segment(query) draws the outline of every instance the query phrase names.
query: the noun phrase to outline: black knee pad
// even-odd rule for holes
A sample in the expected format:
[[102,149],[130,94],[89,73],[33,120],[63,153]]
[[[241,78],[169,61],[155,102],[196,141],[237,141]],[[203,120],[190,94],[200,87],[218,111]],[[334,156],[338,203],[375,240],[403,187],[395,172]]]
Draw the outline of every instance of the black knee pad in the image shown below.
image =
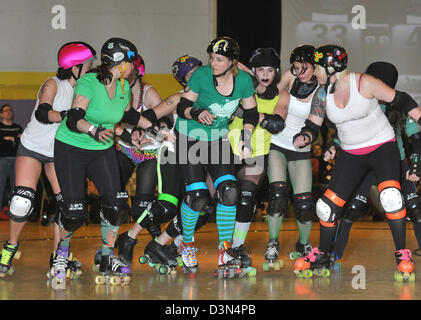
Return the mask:
[[364,212],[367,208],[367,198],[362,195],[358,195],[352,199],[346,206],[344,209],[344,218],[348,220],[349,221],[354,222],[358,220],[358,219]]
[[416,222],[421,222],[421,199],[418,195],[414,194],[414,196],[409,199],[407,198],[406,202],[407,214],[411,221]]
[[256,195],[257,185],[249,180],[244,180],[239,181],[240,189],[240,200],[237,206],[236,221],[241,222],[247,223],[252,221],[255,212],[256,206]]
[[186,192],[184,199],[185,202],[192,210],[201,212],[202,211],[207,207],[210,202],[210,194],[208,189],[194,189],[196,190],[191,190]]
[[313,201],[312,194],[309,192],[306,193],[296,194],[293,197],[293,202],[294,210],[297,220],[302,223],[311,223],[315,214],[315,206]]
[[119,192],[107,194],[101,197],[101,210],[100,214],[101,218],[109,223],[114,226],[119,226],[127,221],[129,209],[130,209],[127,202],[128,196],[127,192]]
[[172,203],[166,201],[160,200],[155,200],[157,201],[153,201],[150,209],[151,215],[151,219],[156,225],[169,221],[177,215],[177,207]]
[[287,210],[289,197],[287,184],[282,181],[277,181],[279,182],[274,182],[269,185],[268,196],[268,203],[267,214],[273,217],[279,217],[284,216]]
[[134,199],[132,202],[131,208],[129,212],[130,212],[130,216],[135,220],[137,221],[146,209],[148,205],[151,201],[145,200]]
[[226,206],[233,206],[237,205],[240,197],[240,191],[238,187],[237,182],[233,180],[224,180],[217,185],[216,190],[216,197],[219,203]]
[[12,221],[17,222],[24,222],[28,220],[34,208],[35,195],[35,191],[31,188],[26,187],[22,186],[18,186],[12,189],[10,198],[9,203],[9,216]]
[[178,215],[176,215],[168,225],[166,229],[167,234],[171,237],[174,238],[182,234],[183,228],[182,230],[181,217]]
[[62,226],[66,231],[70,232],[74,232],[83,225],[87,217],[87,213],[86,202],[85,200],[79,200],[76,199],[72,200],[65,200],[63,204],[60,208],[58,220],[58,224]]

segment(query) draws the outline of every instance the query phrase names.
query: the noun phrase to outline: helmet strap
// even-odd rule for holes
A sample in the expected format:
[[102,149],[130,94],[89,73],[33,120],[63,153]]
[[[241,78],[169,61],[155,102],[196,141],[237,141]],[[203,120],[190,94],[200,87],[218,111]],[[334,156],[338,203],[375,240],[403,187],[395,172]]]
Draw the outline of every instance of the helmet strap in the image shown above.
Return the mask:
[[121,80],[121,86],[123,94],[125,94],[124,85],[124,78],[125,72],[128,66],[128,63],[126,62],[124,67],[122,69],[120,65],[117,66],[117,67],[121,73],[120,82]]

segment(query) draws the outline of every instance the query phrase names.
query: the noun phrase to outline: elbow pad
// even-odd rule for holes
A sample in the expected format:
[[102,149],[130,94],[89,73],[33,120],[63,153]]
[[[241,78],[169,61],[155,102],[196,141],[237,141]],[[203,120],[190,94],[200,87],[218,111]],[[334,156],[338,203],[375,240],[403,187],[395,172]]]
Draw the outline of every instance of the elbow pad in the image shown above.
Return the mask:
[[124,112],[123,119],[122,117],[121,122],[127,123],[131,125],[137,125],[139,121],[140,117],[140,113],[135,110],[136,109],[130,108],[129,110]]
[[265,129],[272,134],[276,134],[284,129],[285,125],[285,121],[284,120],[280,115],[276,114],[272,115],[273,114],[264,114],[264,118],[260,124],[261,128]]
[[72,131],[76,132],[80,132],[77,127],[77,122],[82,119],[84,119],[86,112],[84,109],[80,108],[73,108],[68,111],[66,123],[67,127]]
[[252,126],[256,126],[258,124],[259,118],[259,114],[257,110],[257,107],[254,107],[250,109],[244,109],[243,114],[243,124],[244,124],[248,123],[254,125]]
[[177,105],[177,115],[182,118],[187,119],[185,115],[185,111],[188,107],[192,107],[193,105],[193,101],[187,99],[182,97]]
[[35,112],[35,118],[40,122],[44,124],[49,124],[53,123],[48,119],[48,112],[53,109],[51,105],[48,103],[41,103],[43,104],[39,104]]
[[152,123],[154,123],[158,121],[155,111],[152,109],[148,109],[141,113],[143,114],[140,114]]
[[402,111],[406,113],[406,114],[413,109],[418,107],[418,105],[414,99],[411,96],[404,92],[398,91],[397,90],[395,96],[393,100],[390,104],[391,107]]

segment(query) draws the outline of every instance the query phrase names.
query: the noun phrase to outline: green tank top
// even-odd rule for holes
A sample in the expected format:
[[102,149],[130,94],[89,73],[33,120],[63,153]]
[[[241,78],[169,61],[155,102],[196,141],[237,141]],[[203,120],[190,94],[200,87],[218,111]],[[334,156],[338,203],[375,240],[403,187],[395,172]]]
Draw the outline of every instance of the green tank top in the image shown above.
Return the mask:
[[[255,128],[252,135],[252,148],[253,150],[252,157],[265,155],[269,153],[271,140],[271,134],[266,130],[261,128],[259,123]],[[243,119],[236,117],[229,126],[229,136],[232,150],[235,155],[239,155],[238,148],[238,144],[240,140],[241,132],[243,128]],[[279,99],[279,95],[270,100],[260,98],[255,94],[257,105],[257,109],[259,113],[273,114],[274,111]]]
[[[85,120],[97,127],[101,124],[105,129],[113,129],[115,124],[121,121],[122,117],[131,97],[130,87],[128,81],[124,79],[124,95],[123,93],[120,80],[117,81],[115,93],[113,99],[110,98],[104,85],[98,81],[96,73],[87,73],[78,80],[74,91],[74,95],[82,95],[90,100],[85,116]],[[107,142],[101,142],[96,140],[86,133],[76,132],[70,130],[66,124],[67,116],[62,122],[57,130],[56,139],[67,144],[83,149],[94,150],[105,150],[112,146],[114,142],[112,138]]]

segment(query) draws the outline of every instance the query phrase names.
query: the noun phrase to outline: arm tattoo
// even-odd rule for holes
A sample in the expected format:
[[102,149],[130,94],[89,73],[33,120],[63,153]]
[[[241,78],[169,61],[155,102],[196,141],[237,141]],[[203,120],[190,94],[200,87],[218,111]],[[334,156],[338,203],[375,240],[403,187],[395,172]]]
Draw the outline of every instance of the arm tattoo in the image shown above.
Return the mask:
[[323,119],[325,118],[326,112],[326,92],[324,87],[320,86],[316,91],[313,97],[311,105],[311,109],[310,114],[317,116]]

